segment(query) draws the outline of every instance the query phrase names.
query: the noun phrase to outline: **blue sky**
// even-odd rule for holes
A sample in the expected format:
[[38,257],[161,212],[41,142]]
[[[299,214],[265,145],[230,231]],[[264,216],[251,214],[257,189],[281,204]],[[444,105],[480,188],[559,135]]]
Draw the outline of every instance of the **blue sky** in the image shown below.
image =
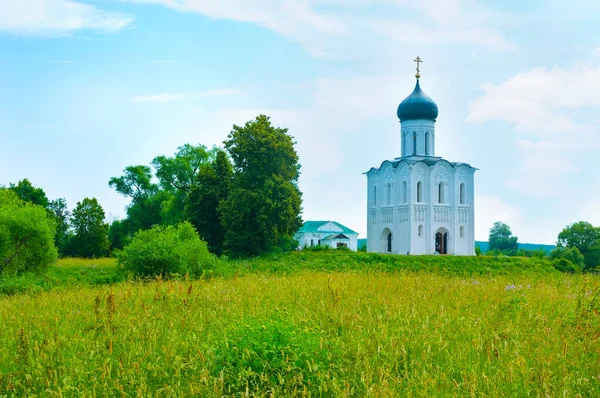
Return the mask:
[[493,221],[506,221],[522,242],[553,243],[564,225],[583,219],[600,226],[598,171],[600,87],[600,3],[593,1],[564,1],[363,0],[0,0],[0,185],[28,178],[52,198],[65,197],[71,208],[85,197],[97,197],[110,218],[124,217],[127,201],[107,186],[110,176],[119,176],[127,165],[148,164],[158,154],[172,155],[182,143],[220,145],[234,124],[242,124],[262,112],[295,137],[302,166],[300,186],[304,194],[304,219],[333,219],[366,236],[366,178],[362,172],[400,155],[399,125],[395,107],[414,89],[414,57],[423,57],[421,87],[441,108],[436,127],[436,153],[450,160],[467,162],[480,169],[476,175],[476,239],[485,241]]

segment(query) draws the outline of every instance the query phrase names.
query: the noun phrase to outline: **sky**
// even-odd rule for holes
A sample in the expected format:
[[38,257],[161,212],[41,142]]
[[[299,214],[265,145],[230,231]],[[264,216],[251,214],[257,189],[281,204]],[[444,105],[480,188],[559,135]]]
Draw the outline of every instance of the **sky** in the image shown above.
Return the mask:
[[421,56],[421,87],[440,107],[436,127],[436,156],[477,166],[475,202],[476,239],[485,241],[495,220],[507,223],[521,242],[552,244],[565,225],[581,220],[600,225],[599,151],[600,147],[600,1],[512,0],[501,1],[447,0],[0,0],[0,184],[7,185],[27,177],[34,185],[43,188],[50,199],[64,197],[71,209],[85,197],[97,197],[110,219],[123,218],[128,201],[108,186],[108,180],[130,165],[149,164],[158,154],[171,156],[185,143],[221,146],[234,124],[241,125],[262,113],[270,116],[275,125],[288,128],[300,157],[304,220],[336,220],[366,237],[366,171],[400,155],[400,128],[395,108],[414,89],[415,57]]

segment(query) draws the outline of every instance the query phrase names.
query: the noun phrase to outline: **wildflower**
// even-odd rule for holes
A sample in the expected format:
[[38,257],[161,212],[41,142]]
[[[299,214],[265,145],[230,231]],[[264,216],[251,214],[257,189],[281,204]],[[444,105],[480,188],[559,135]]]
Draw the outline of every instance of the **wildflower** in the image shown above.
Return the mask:
[[516,290],[517,288],[514,284],[512,285],[510,285],[505,288],[505,290],[509,291],[512,290]]
[[472,283],[472,285],[478,285],[481,283],[479,282],[476,280],[475,279]]

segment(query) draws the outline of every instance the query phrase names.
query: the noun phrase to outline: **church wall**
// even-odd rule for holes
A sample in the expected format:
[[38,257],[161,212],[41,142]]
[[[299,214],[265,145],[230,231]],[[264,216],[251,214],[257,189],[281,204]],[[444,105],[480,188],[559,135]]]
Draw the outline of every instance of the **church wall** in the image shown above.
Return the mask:
[[[430,207],[431,200],[430,179],[430,168],[423,163],[417,163],[412,167],[411,180],[411,186],[413,190],[411,198],[412,203],[411,208],[410,227],[410,254],[430,254],[428,237],[430,230]],[[420,182],[422,191],[419,196],[419,184]],[[419,229],[422,229],[421,236],[419,236]]]
[[[467,165],[455,167],[443,159],[430,167],[423,162],[418,162],[410,166],[401,162],[396,170],[391,163],[385,162],[379,170],[373,169],[367,173],[368,201],[367,227],[368,251],[387,253],[387,231],[392,233],[392,253],[401,254],[435,254],[435,235],[437,231],[448,232],[447,253],[459,255],[474,255],[474,224],[473,220],[474,186],[473,181],[474,169]],[[443,184],[443,203],[439,203],[439,183]],[[418,200],[417,182],[421,182],[421,201]],[[465,203],[461,204],[460,184],[464,184],[463,198]],[[404,191],[404,182],[406,182],[406,201]]]
[[[455,223],[454,232],[455,238],[455,254],[460,255],[474,255],[474,210],[473,206],[474,202],[474,170],[464,164],[456,169],[456,175],[454,185],[454,200],[456,205],[454,213]],[[461,184],[464,184],[464,191],[462,195],[462,204],[461,201]]]
[[455,235],[453,225],[454,218],[453,215],[453,185],[454,171],[450,164],[446,161],[440,161],[432,167],[432,175],[430,188],[432,193],[431,205],[431,229],[430,233],[431,245],[431,253],[436,252],[435,239],[435,235],[439,232],[443,234],[448,232],[446,252],[452,255],[455,251]]
[[394,248],[396,253],[405,254],[410,251],[410,199],[413,191],[410,179],[410,174],[409,167],[405,164],[400,165],[396,171],[396,184],[397,188],[395,192],[396,198],[395,202],[394,223],[395,231],[397,239],[394,239]]

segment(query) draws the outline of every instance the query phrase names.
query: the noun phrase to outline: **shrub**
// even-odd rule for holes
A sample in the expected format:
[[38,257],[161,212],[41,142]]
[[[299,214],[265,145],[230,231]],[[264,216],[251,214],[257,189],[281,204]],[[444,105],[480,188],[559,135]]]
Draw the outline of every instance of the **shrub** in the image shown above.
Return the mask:
[[577,265],[572,263],[572,262],[565,258],[557,258],[552,261],[552,266],[559,271],[567,273],[576,273],[581,272],[581,267]]
[[476,245],[475,250],[475,252],[476,256],[480,256],[482,255],[482,251],[479,245]]
[[334,250],[333,248],[327,245],[323,245],[320,244],[312,246],[305,245],[303,249],[303,250],[315,252],[327,251],[331,251]]
[[579,250],[575,247],[564,247],[560,246],[550,251],[550,258],[553,260],[562,259],[566,259],[571,263],[581,268],[585,267],[584,266],[584,257]]
[[217,260],[208,250],[206,242],[200,239],[199,235],[188,221],[174,226],[156,226],[148,230],[142,230],[136,233],[131,241],[117,256],[119,265],[137,276],[150,276],[182,274],[188,273],[193,276],[198,277],[205,271],[213,268]]
[[0,189],[0,274],[6,274],[15,275],[30,271],[38,272],[44,270],[58,259],[58,253],[54,243],[54,239],[56,224],[50,214],[41,206],[25,202],[18,198],[16,194],[10,190]]

